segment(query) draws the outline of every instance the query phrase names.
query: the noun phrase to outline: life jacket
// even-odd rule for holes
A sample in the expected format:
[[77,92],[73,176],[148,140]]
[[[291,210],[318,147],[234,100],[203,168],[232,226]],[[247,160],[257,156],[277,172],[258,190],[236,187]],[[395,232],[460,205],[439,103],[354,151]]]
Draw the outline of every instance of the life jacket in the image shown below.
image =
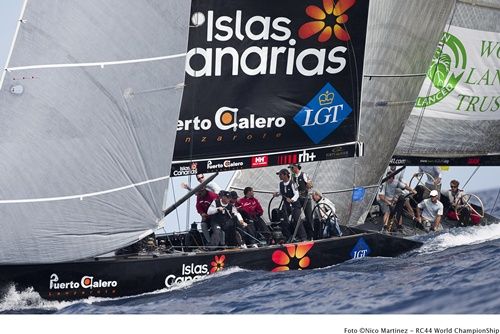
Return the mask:
[[[293,182],[289,182],[288,185],[285,185],[283,181],[281,182],[280,183],[280,194],[285,197],[289,198],[293,198],[294,196],[293,186]],[[296,201],[290,205],[295,206],[301,207],[300,206],[300,202],[298,201]],[[288,205],[288,202],[284,201],[284,205]]]
[[[226,211],[225,209],[223,212],[218,211],[215,215],[211,215],[211,222],[213,223],[217,223],[223,226],[225,222],[231,218],[232,218],[232,214],[233,206],[230,202],[225,207]],[[216,207],[222,207],[221,200],[219,199],[215,199]]]
[[307,195],[308,191],[307,190],[307,184],[304,178],[304,173],[302,172],[300,172],[298,176],[297,176],[293,174],[292,176],[292,180],[296,185],[297,183],[299,194],[302,195]]

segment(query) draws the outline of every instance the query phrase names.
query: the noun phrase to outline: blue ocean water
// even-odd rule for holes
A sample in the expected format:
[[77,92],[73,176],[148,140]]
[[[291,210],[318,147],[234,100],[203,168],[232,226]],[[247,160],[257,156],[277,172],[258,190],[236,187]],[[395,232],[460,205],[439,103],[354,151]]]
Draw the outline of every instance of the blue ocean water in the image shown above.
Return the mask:
[[[423,237],[424,247],[397,258],[365,258],[322,269],[273,273],[261,271],[248,271],[237,268],[228,269],[199,281],[175,288],[144,295],[117,299],[96,298],[74,302],[47,302],[31,291],[12,291],[0,301],[0,313],[112,314],[226,314],[231,313],[254,314],[351,314],[380,313],[453,314],[457,313],[478,314],[500,314],[500,223],[488,226],[455,229],[442,233]],[[487,212],[500,218],[500,204],[491,210],[499,190],[479,193],[485,204]]]

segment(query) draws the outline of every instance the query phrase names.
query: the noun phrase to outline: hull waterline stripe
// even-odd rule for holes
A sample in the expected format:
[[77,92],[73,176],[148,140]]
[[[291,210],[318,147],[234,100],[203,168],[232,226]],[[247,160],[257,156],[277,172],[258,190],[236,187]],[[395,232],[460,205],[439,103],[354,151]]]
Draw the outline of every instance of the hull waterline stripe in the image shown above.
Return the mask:
[[145,181],[138,183],[133,184],[126,186],[110,189],[98,192],[75,195],[56,197],[26,199],[4,200],[0,200],[0,204],[12,204],[27,203],[46,202],[67,200],[78,199],[82,200],[88,197],[93,197],[105,194],[111,193],[128,189],[143,185],[160,181],[170,178],[169,176],[165,176]]
[[9,72],[16,71],[34,69],[59,68],[85,67],[102,67],[114,65],[119,65],[128,64],[149,62],[156,61],[179,58],[185,57],[186,53],[177,54],[157,57],[136,59],[118,61],[100,62],[84,63],[62,64],[53,64],[39,65],[23,66],[7,68],[4,70]]

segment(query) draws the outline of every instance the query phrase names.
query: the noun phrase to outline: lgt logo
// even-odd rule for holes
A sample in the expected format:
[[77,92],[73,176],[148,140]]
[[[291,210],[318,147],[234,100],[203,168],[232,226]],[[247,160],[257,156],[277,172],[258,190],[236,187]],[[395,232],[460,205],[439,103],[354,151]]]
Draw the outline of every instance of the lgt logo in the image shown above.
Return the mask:
[[310,153],[304,150],[303,153],[299,154],[299,162],[311,162],[315,160],[316,156],[314,152],[312,152]]
[[354,254],[353,259],[357,259],[365,257],[367,254],[367,250],[361,250],[357,251],[354,251]]
[[252,168],[257,167],[263,167],[268,165],[268,156],[266,155],[264,156],[260,156],[252,157],[251,164],[251,166]]
[[363,258],[367,256],[371,253],[371,249],[370,248],[366,243],[363,238],[360,238],[354,247],[351,251],[350,255],[352,259],[358,259]]
[[295,115],[294,120],[316,145],[319,143],[339,127],[340,125],[353,110],[345,101],[339,93],[328,83],[313,97],[314,98]]

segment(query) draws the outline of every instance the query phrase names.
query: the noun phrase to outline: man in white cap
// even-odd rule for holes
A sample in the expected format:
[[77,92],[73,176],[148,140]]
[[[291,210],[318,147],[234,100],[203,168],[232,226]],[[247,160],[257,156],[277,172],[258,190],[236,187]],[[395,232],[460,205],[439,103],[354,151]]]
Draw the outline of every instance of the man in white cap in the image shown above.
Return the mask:
[[419,223],[423,226],[426,231],[436,231],[441,229],[441,220],[443,213],[443,204],[439,201],[438,196],[438,191],[433,189],[430,193],[430,198],[428,198],[419,203],[416,210],[416,218]]

